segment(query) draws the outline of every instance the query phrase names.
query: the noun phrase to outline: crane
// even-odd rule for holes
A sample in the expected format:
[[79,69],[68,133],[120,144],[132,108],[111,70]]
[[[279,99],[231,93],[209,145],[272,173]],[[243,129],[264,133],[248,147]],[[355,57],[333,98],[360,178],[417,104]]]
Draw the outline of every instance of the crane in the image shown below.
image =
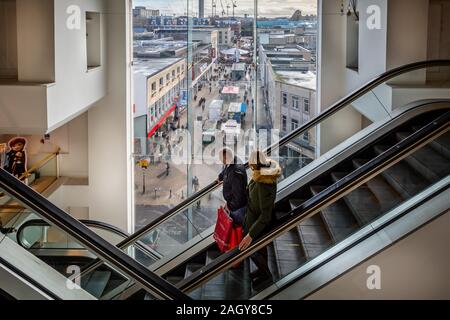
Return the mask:
[[235,16],[235,8],[237,8],[237,0],[233,0],[232,3],[232,7],[233,5],[232,9],[233,19]]
[[222,16],[226,15],[225,14],[225,11],[222,0],[220,0],[220,2],[222,10]]
[[227,1],[227,6],[226,4],[227,12],[227,17],[229,17],[229,11],[230,5],[228,1],[228,0]]
[[217,0],[212,0],[212,17],[215,17],[217,14]]

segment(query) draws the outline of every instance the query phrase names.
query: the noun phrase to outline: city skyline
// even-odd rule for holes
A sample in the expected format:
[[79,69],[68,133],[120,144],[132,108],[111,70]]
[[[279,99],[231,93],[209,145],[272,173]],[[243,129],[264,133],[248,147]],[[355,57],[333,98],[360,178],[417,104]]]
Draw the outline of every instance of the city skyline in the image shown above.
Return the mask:
[[[305,14],[317,14],[317,0],[286,0],[280,1],[262,0],[258,0],[258,16],[263,17],[275,17],[290,16],[297,10],[301,10]],[[134,6],[144,6],[150,9],[159,9],[162,15],[186,15],[188,4],[189,2],[189,14],[198,15],[198,0],[134,0],[133,2]],[[254,13],[254,6],[255,0],[236,0],[237,6],[235,9],[235,16],[243,16],[247,14],[253,17]],[[222,9],[221,2],[225,11],[227,10],[227,2],[230,6],[229,11],[229,15],[232,16],[232,0],[216,0],[217,5],[216,9],[217,15],[221,16]],[[211,0],[205,0],[205,17],[211,16]]]

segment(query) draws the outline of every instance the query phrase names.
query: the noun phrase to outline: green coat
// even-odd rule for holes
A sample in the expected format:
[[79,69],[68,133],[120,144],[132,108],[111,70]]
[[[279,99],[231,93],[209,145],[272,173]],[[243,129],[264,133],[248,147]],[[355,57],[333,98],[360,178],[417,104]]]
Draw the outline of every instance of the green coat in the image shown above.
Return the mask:
[[261,175],[259,171],[254,171],[252,179],[248,185],[247,190],[248,202],[247,211],[244,223],[244,229],[245,233],[249,233],[253,239],[259,236],[272,223],[274,204],[276,199],[277,189],[277,179],[281,172],[281,169],[278,164],[272,160],[274,166],[266,171],[271,174]]

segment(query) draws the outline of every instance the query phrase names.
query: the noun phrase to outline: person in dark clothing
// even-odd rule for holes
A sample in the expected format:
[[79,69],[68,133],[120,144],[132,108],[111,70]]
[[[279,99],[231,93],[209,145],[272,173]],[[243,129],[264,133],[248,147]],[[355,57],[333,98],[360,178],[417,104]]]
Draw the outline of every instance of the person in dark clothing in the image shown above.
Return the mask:
[[235,224],[242,226],[243,224],[246,213],[247,199],[246,193],[247,177],[246,171],[244,165],[238,163],[238,159],[234,155],[233,151],[228,148],[224,148],[219,153],[220,159],[225,166],[224,170],[220,174],[217,181],[223,181],[223,195],[226,202],[225,210],[229,213]]
[[[278,178],[281,174],[281,169],[278,163],[271,159],[266,158],[263,152],[258,150],[252,153],[249,160],[250,167],[252,170],[252,178],[247,188],[248,200],[247,213],[244,224],[244,232],[245,236],[239,246],[239,250],[245,250],[252,243],[253,239],[257,238],[269,230],[272,225],[273,217],[273,210],[277,192],[277,182]],[[251,259],[257,267],[257,270],[251,273],[252,282],[253,286],[258,286],[271,279],[272,275],[268,266],[268,259],[267,248],[265,247],[251,255]]]

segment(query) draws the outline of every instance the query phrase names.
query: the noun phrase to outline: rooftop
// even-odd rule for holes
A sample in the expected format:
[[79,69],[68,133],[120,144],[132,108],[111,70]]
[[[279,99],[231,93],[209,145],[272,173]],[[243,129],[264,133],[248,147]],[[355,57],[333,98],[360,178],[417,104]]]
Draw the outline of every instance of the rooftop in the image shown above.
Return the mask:
[[316,90],[316,74],[310,71],[306,72],[299,71],[281,70],[277,70],[276,73],[279,77],[282,82],[296,86],[297,86],[312,90]]
[[168,67],[184,59],[180,58],[155,58],[153,59],[138,59],[134,61],[133,69],[134,75],[140,74],[147,77],[150,77],[158,73]]

